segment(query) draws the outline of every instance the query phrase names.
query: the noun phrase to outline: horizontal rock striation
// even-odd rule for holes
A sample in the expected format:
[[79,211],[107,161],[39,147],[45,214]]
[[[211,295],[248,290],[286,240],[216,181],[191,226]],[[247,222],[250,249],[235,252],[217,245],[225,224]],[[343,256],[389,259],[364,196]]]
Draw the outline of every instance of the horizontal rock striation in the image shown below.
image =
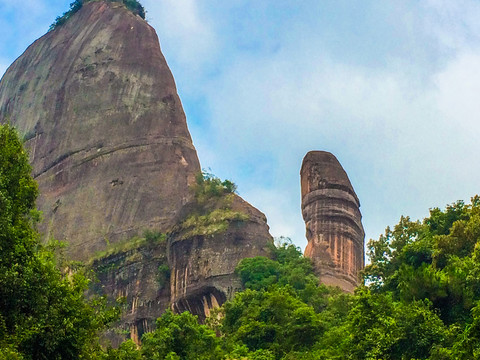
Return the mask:
[[85,4],[67,23],[48,33],[31,45],[19,59],[7,70],[0,84],[0,121],[10,121],[25,137],[30,154],[35,178],[39,184],[40,194],[38,205],[46,220],[42,229],[49,236],[67,240],[70,245],[67,251],[72,258],[85,261],[94,253],[105,249],[107,245],[130,238],[145,229],[166,230],[176,222],[179,211],[189,199],[188,187],[201,168],[188,131],[185,117],[172,75],[160,50],[158,39],[152,27],[118,3],[98,1]]
[[336,158],[331,153],[320,151],[310,151],[304,158],[301,171],[302,214],[306,224],[306,235],[308,242],[305,252],[305,256],[312,258],[321,282],[327,285],[337,286],[347,292],[353,292],[359,281],[359,272],[364,266],[364,230],[361,222],[360,203],[344,170]]
[[[171,290],[171,303],[174,310],[180,312],[187,310],[198,315],[202,322],[210,313],[210,309],[222,304],[227,300],[232,298],[235,292],[243,288],[241,282],[234,270],[241,259],[248,257],[263,256],[268,256],[268,244],[273,241],[269,233],[265,215],[234,194],[230,194],[227,207],[220,205],[224,201],[218,201],[209,211],[215,211],[216,216],[212,218],[212,222],[207,228],[204,223],[196,228],[187,227],[183,224],[179,224],[172,233],[169,240],[169,259],[172,269],[170,282]],[[228,227],[224,230],[217,230],[218,218],[225,218],[222,213],[227,214]]]

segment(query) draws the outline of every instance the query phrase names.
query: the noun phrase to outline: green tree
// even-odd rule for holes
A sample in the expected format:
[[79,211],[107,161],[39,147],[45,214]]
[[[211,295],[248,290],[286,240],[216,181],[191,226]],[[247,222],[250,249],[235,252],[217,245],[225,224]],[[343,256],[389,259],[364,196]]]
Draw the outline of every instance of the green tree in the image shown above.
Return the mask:
[[[364,273],[371,293],[391,298],[396,308],[400,309],[414,306],[418,310],[418,303],[429,304],[429,311],[442,320],[445,329],[440,332],[440,327],[435,325],[437,330],[444,335],[432,342],[425,341],[430,347],[431,359],[466,358],[478,358],[480,354],[476,343],[478,339],[476,334],[478,315],[477,305],[480,299],[480,197],[474,196],[469,204],[459,201],[442,210],[435,208],[430,211],[430,215],[422,222],[413,222],[403,217],[393,230],[387,229],[386,233],[377,241],[369,241],[369,254],[372,261],[365,269]],[[430,315],[422,320],[425,325],[434,318]],[[422,339],[418,335],[416,339],[409,339],[410,344]],[[419,357],[424,358],[427,350],[424,350]],[[407,346],[402,346],[403,351],[407,352]],[[427,314],[427,309],[423,309],[423,314]],[[386,328],[382,333],[388,333]]]
[[480,278],[476,277],[475,249],[480,239],[480,201],[478,197],[474,197],[469,205],[461,201],[449,206],[444,211],[434,208],[423,222],[413,222],[403,216],[392,232],[388,227],[386,233],[377,241],[370,241],[368,246],[371,263],[364,270],[366,280],[372,290],[379,292],[391,292],[395,298],[407,302],[420,299],[429,299],[443,320],[448,324],[471,322],[471,310],[475,302],[480,299]]
[[311,259],[304,257],[299,248],[292,244],[290,239],[284,237],[277,239],[276,244],[271,246],[270,251],[270,258],[264,257],[245,258],[237,265],[236,272],[240,277],[245,288],[255,290],[267,290],[273,287],[290,286],[301,300],[314,308],[316,312],[322,311],[327,304],[329,295],[338,293],[340,290],[320,285],[317,275],[315,275]]
[[223,352],[220,345],[220,340],[212,329],[198,323],[197,316],[193,316],[188,311],[178,315],[173,314],[172,310],[167,310],[157,321],[157,327],[155,331],[144,335],[142,339],[142,353],[146,359],[159,360],[167,359],[192,360],[214,360],[223,358]]
[[246,290],[237,294],[233,300],[223,304],[223,318],[221,326],[221,331],[224,336],[228,337],[230,341],[246,345],[250,351],[269,350],[278,358],[292,351],[299,351],[307,349],[312,346],[324,330],[319,317],[312,308],[297,298],[293,290],[288,287],[280,287],[264,291]]
[[122,343],[117,349],[109,348],[107,350],[101,360],[142,360],[143,358],[140,351],[135,343],[131,340],[127,340]]
[[88,301],[83,297],[89,281],[83,276],[73,271],[61,271],[57,268],[53,252],[41,244],[35,228],[39,215],[35,208],[35,202],[38,192],[37,185],[30,175],[31,168],[28,162],[28,156],[14,128],[7,124],[0,126],[0,343],[8,354],[20,353],[25,359],[69,359],[90,358],[98,349],[98,332],[117,315],[116,310],[107,311],[104,299],[98,298]]
[[347,321],[346,332],[349,336],[347,341],[343,344],[345,352],[353,359],[427,359],[433,346],[442,343],[447,335],[447,328],[433,310],[429,301],[414,301],[407,303],[393,301],[391,294],[373,294],[367,289],[360,289],[355,296],[354,305],[349,312]]

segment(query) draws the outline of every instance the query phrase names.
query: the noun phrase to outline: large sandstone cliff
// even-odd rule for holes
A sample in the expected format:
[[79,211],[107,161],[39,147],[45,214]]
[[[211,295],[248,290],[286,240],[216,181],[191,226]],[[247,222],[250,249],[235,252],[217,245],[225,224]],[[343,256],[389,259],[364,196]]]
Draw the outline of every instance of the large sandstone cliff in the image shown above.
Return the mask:
[[86,260],[90,255],[112,243],[129,238],[146,228],[166,230],[176,222],[178,212],[189,199],[188,187],[201,168],[188,131],[185,118],[172,75],[161,52],[155,31],[144,20],[128,11],[118,3],[89,2],[65,24],[36,41],[7,71],[0,84],[0,117],[12,122],[26,138],[36,179],[41,190],[38,205],[45,218],[44,228],[48,234],[69,241],[68,253],[75,259]]
[[[97,272],[100,281],[93,291],[105,292],[113,298],[124,295],[127,309],[119,326],[137,340],[145,330],[151,330],[155,320],[169,305],[179,311],[188,309],[204,318],[210,308],[225,301],[240,285],[233,269],[241,258],[265,254],[266,246],[271,240],[264,215],[234,194],[229,195],[227,203],[198,211],[192,187],[200,167],[172,75],[161,52],[154,29],[119,3],[93,1],[87,3],[65,23],[36,41],[9,68],[0,82],[0,121],[10,121],[24,136],[40,191],[38,205],[44,216],[41,230],[47,238],[53,236],[68,243],[67,255],[76,260],[88,261]],[[214,222],[220,219],[221,226],[205,232],[192,221],[196,217]],[[166,236],[140,238],[145,230],[170,234]]]

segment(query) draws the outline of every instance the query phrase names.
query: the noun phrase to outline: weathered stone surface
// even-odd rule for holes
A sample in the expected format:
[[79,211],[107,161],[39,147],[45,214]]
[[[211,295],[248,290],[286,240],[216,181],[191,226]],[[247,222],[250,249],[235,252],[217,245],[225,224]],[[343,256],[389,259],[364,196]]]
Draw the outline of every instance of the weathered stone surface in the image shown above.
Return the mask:
[[185,118],[172,75],[160,50],[158,39],[153,28],[119,4],[99,1],[88,3],[65,24],[36,41],[7,71],[0,84],[0,119],[11,121],[26,138],[36,179],[40,189],[38,205],[46,220],[43,229],[47,234],[69,241],[68,253],[72,258],[83,260],[112,243],[130,238],[146,229],[166,230],[176,222],[179,210],[189,199],[188,187],[201,168],[188,131]]
[[[118,3],[95,1],[86,4],[63,25],[39,39],[9,68],[0,83],[0,121],[11,121],[24,136],[40,191],[38,206],[43,211],[44,221],[40,230],[69,244],[66,255],[73,259],[89,261],[99,280],[92,290],[105,293],[113,300],[120,296],[126,297],[126,309],[121,320],[107,336],[115,345],[128,334],[137,342],[144,332],[152,329],[156,318],[170,305],[177,311],[190,310],[204,319],[212,306],[220,305],[241,286],[233,270],[242,258],[266,254],[266,245],[272,241],[264,215],[234,194],[230,194],[228,204],[221,201],[202,210],[214,211],[216,206],[227,211],[227,218],[220,221],[222,226],[205,229],[185,226],[185,220],[191,218],[198,209],[191,186],[200,172],[200,165],[188,131],[185,117],[172,76],[163,56],[154,29]],[[168,242],[156,243],[129,240],[148,229],[169,234]],[[168,262],[170,276],[159,282],[159,272]]]
[[[174,310],[180,312],[187,310],[198,315],[201,321],[209,314],[211,308],[222,304],[233,296],[242,286],[240,280],[234,272],[239,261],[246,257],[267,256],[268,252],[268,245],[273,240],[268,231],[265,215],[234,194],[229,194],[229,204],[226,208],[218,204],[212,208],[227,212],[232,219],[228,220],[228,228],[224,231],[215,231],[211,233],[204,231],[205,227],[193,232],[191,228],[186,228],[180,224],[171,235],[169,241],[169,259],[172,269],[170,282],[171,290],[171,303]],[[238,216],[230,216],[234,213]]]
[[306,235],[308,242],[304,255],[312,258],[321,281],[327,285],[338,286],[345,291],[350,292],[358,285],[359,277],[359,272],[364,266],[364,231],[361,222],[360,204],[346,173],[334,155],[323,151],[310,151],[305,157],[302,164],[301,173],[302,212],[306,225]]
[[126,299],[121,319],[104,335],[110,344],[116,347],[126,338],[130,338],[138,343],[144,333],[155,329],[155,320],[169,307],[170,299],[170,273],[167,260],[166,241],[165,236],[158,239],[133,239],[123,244],[123,247],[91,260],[90,266],[94,271],[98,280],[92,284],[92,291],[100,295],[107,294],[112,302],[120,298]]

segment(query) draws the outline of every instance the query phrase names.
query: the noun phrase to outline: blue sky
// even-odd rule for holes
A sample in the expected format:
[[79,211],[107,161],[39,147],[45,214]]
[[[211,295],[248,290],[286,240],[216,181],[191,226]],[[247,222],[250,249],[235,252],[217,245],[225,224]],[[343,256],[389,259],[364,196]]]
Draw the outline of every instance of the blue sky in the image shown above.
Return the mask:
[[[402,214],[422,219],[431,207],[442,207],[459,199],[467,199],[480,192],[480,100],[480,2],[428,0],[420,1],[265,0],[261,1],[179,0],[143,0],[149,23],[157,30],[163,52],[173,73],[202,166],[222,178],[228,178],[237,183],[240,195],[265,213],[274,236],[288,236],[303,249],[306,243],[300,208],[299,172],[303,156],[310,150],[326,150],[335,154],[347,172],[360,200],[366,239],[377,238],[387,225],[395,225]],[[56,16],[67,10],[70,1],[34,0],[0,0],[0,74],[32,42],[46,31]]]

